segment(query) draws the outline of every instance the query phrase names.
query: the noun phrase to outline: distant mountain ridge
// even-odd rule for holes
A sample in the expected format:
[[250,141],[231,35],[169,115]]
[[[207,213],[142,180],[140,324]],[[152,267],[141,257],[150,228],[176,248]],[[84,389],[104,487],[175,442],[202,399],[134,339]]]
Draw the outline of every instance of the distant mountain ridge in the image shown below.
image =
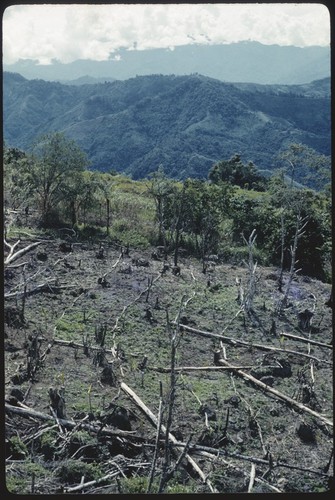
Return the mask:
[[97,78],[110,78],[124,80],[137,76],[152,74],[174,75],[186,75],[197,73],[227,82],[250,82],[264,84],[302,84],[330,76],[330,47],[323,47],[315,46],[303,48],[292,46],[266,45],[252,41],[227,44],[193,44],[173,47],[172,49],[129,50],[124,48],[113,54],[109,60],[104,61],[79,60],[66,64],[55,61],[48,65],[41,65],[33,60],[21,60],[14,64],[3,64],[3,71],[17,72],[29,79],[34,79],[38,78],[51,81],[75,80],[85,76]]
[[330,78],[303,85],[268,85],[227,83],[200,75],[180,76],[151,75],[100,84],[68,85],[40,80],[28,80],[18,74],[4,73],[3,85],[4,137],[7,145],[28,150],[38,135],[51,131],[62,131],[69,137],[74,139],[87,154],[93,168],[104,171],[115,170],[129,174],[135,179],[143,178],[162,165],[168,175],[175,178],[196,177],[205,177],[213,163],[239,152],[243,161],[252,161],[261,169],[272,169],[275,155],[292,142],[301,142],[323,154],[329,155],[331,138],[330,113]]

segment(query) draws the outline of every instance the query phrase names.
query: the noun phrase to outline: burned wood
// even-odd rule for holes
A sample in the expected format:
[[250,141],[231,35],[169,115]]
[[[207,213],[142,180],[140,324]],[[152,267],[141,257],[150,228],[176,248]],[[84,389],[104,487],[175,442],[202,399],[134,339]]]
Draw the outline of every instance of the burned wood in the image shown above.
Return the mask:
[[35,248],[42,243],[44,242],[42,241],[35,242],[29,245],[22,249],[15,252],[15,249],[20,242],[22,240],[19,240],[11,246],[4,238],[4,243],[9,249],[9,253],[5,259],[4,264],[10,264],[10,263],[24,255],[31,250]]
[[[193,453],[200,456],[207,456],[208,458],[217,459],[221,457],[226,457],[234,459],[239,460],[250,462],[261,465],[269,466],[269,462],[267,459],[256,457],[244,455],[239,453],[231,452],[225,449],[219,449],[197,444],[190,444],[189,449],[189,453]],[[320,470],[301,467],[277,460],[278,461],[273,461],[272,466],[274,468],[280,467],[294,470],[298,470],[321,476],[327,477],[328,476],[327,472]],[[171,443],[171,446],[175,446],[180,447],[187,443],[177,441],[177,443]]]
[[[152,412],[138,396],[128,385],[123,382],[121,382],[120,386],[123,392],[125,392],[132,399],[145,415],[153,426],[157,428],[158,424],[158,420]],[[198,474],[202,480],[209,488],[212,493],[216,492],[208,479],[198,465],[187,452],[185,457],[189,463]],[[177,443],[177,440],[173,434],[169,432],[169,441],[173,443]],[[161,425],[161,429],[164,434],[166,430],[165,425]],[[182,448],[184,448],[186,444],[183,444]]]
[[[193,371],[225,371],[230,370],[230,368],[222,366],[204,366],[200,367],[188,366],[183,366],[179,367],[175,367],[174,369],[176,372]],[[158,372],[164,373],[168,373],[172,370],[171,369],[170,367],[153,367],[147,366],[147,370],[157,371]],[[250,369],[255,368],[255,365],[247,365],[249,366],[243,365],[245,366],[236,366],[235,369]]]
[[[184,330],[185,333],[195,333],[205,337],[211,338],[215,338],[219,339],[223,342],[229,344],[233,346],[240,345],[268,351],[283,352],[289,354],[293,354],[299,356],[305,357],[325,364],[332,365],[332,362],[307,354],[297,351],[286,349],[282,349],[277,347],[271,346],[267,346],[262,344],[258,344],[240,340],[209,332],[193,328],[186,325],[180,324],[180,328]],[[176,323],[172,321],[172,325]]]
[[72,288],[74,288],[78,285],[57,285],[51,284],[57,282],[57,281],[54,277],[48,281],[39,285],[34,288],[20,292],[14,292],[8,293],[4,295],[4,299],[6,300],[14,298],[18,299],[39,293],[44,293],[42,292],[50,293],[54,293],[56,294],[61,292],[61,290]]
[[333,348],[332,345],[321,342],[316,341],[309,338],[302,337],[290,334],[285,333],[281,333],[280,336],[288,338],[306,343],[315,345],[326,348],[331,349]]
[[[79,427],[94,433],[109,436],[116,436],[132,440],[136,440],[141,442],[145,442],[146,440],[143,436],[136,435],[135,431],[128,431],[108,429],[106,428],[101,429],[101,426],[81,422]],[[25,418],[30,418],[44,421],[55,422],[56,419],[51,415],[46,414],[31,409],[27,407],[14,406],[8,403],[5,403],[5,409],[6,413],[10,415],[12,413],[19,415]],[[72,420],[68,420],[63,418],[58,418],[59,423],[63,427],[71,430],[78,426],[78,422]]]
[[297,401],[286,395],[269,386],[257,379],[251,375],[239,369],[234,369],[233,365],[232,365],[225,360],[221,359],[220,363],[225,366],[230,367],[233,371],[246,380],[251,382],[262,389],[267,393],[269,393],[275,396],[280,400],[285,402],[295,409],[308,413],[322,422],[327,425],[333,427],[333,422],[327,418],[313,410],[305,406]]

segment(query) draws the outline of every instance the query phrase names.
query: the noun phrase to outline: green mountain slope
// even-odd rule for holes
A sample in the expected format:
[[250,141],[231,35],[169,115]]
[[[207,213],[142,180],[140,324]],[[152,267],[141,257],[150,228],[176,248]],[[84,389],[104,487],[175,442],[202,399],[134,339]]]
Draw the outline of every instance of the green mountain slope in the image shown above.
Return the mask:
[[326,79],[307,85],[280,85],[230,84],[196,74],[189,76],[174,76],[152,75],[101,84],[81,85],[74,86],[40,80],[27,80],[18,74],[4,73],[4,135],[7,145],[28,149],[38,134],[50,131],[64,131],[66,135],[76,140],[82,149],[87,152],[93,168],[105,171],[113,169],[132,175],[135,179],[142,178],[162,164],[167,174],[175,178],[207,176],[208,170],[215,162],[239,152],[243,161],[252,161],[261,169],[272,169],[275,154],[292,142],[301,142],[324,154],[330,154],[330,80]]

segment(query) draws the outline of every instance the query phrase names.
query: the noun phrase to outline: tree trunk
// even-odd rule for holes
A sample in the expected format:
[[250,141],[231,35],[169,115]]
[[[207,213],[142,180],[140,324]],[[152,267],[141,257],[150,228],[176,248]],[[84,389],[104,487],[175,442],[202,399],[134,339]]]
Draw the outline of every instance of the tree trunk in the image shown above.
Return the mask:
[[107,209],[106,218],[106,232],[107,236],[109,236],[110,224],[110,202],[109,198],[106,198],[106,211]]

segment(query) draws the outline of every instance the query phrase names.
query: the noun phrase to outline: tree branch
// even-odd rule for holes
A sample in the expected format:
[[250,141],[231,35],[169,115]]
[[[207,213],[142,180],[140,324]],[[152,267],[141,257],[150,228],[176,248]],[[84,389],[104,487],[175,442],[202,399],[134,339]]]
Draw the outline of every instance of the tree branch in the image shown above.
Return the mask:
[[10,249],[9,253],[5,259],[4,262],[5,265],[10,263],[22,256],[28,252],[42,243],[44,242],[42,241],[35,242],[20,250],[14,253],[15,247],[19,244],[21,240],[18,240],[14,245],[10,245],[4,238],[4,244]]
[[288,396],[267,385],[249,374],[241,370],[236,369],[225,360],[220,358],[219,363],[230,368],[239,375],[245,380],[248,380],[265,391],[275,396],[279,399],[287,403],[294,408],[309,414],[321,421],[325,424],[329,426],[333,427],[333,422],[322,415],[307,407]]
[[235,339],[218,334],[213,333],[197,329],[186,325],[180,324],[180,328],[184,330],[184,333],[195,333],[205,337],[211,338],[215,338],[219,339],[223,342],[234,346],[238,345],[242,345],[250,348],[251,347],[256,348],[262,350],[278,352],[284,352],[288,354],[293,354],[315,360],[316,361],[330,365],[332,365],[332,362],[322,359],[320,359],[314,356],[297,351],[286,349],[277,348],[277,347],[263,345]]

